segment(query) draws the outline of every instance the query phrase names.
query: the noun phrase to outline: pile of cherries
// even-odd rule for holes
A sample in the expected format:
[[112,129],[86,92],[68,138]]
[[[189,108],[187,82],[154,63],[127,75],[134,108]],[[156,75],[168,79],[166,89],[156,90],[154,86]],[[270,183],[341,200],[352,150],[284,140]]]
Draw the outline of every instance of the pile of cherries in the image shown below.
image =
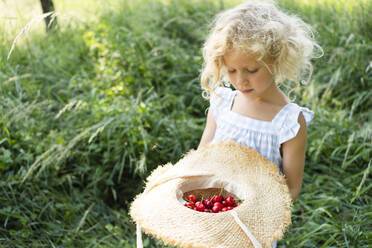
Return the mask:
[[233,196],[228,196],[225,198],[221,195],[214,195],[213,197],[205,199],[197,199],[196,195],[190,194],[187,197],[187,202],[183,205],[191,209],[201,212],[209,212],[215,213],[228,211],[240,205],[240,200],[235,200]]

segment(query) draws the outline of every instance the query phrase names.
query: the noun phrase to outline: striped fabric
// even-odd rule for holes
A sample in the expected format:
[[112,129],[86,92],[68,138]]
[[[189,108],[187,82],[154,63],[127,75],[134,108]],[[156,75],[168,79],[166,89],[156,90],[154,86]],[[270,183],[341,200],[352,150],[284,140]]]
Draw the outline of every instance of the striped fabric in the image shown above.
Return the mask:
[[277,165],[282,173],[282,158],[280,154],[280,145],[285,142],[295,137],[300,127],[298,120],[299,113],[303,113],[307,126],[313,118],[313,112],[306,108],[301,107],[294,103],[289,103],[282,108],[272,121],[264,121],[251,118],[231,111],[233,100],[237,92],[225,87],[220,87],[211,95],[210,104],[210,109],[216,121],[217,127],[212,143],[219,141],[233,140],[240,144],[253,148],[258,151],[261,155]]

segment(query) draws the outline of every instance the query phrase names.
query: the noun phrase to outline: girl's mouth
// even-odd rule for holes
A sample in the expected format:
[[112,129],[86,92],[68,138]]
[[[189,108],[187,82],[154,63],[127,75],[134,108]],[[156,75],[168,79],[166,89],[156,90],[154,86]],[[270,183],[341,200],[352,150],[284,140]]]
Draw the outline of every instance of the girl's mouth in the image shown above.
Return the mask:
[[253,91],[253,89],[249,89],[247,90],[243,90],[242,93],[247,94]]

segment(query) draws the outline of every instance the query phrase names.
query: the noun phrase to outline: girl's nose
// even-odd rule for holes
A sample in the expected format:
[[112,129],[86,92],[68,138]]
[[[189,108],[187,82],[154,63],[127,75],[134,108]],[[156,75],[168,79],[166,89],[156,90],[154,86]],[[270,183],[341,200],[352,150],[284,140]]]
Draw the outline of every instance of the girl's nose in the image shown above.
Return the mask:
[[249,82],[248,81],[245,75],[243,74],[245,73],[239,73],[237,79],[237,83],[240,85],[245,85]]

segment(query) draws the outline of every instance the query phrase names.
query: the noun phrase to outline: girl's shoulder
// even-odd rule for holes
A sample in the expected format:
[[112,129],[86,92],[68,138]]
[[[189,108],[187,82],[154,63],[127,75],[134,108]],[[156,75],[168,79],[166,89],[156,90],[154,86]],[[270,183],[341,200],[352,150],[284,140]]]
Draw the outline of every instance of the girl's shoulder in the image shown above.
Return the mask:
[[217,87],[214,91],[213,93],[212,91],[211,97],[227,97],[233,93],[233,90],[231,88],[220,86],[221,87]]
[[211,106],[215,107],[223,105],[224,106],[228,105],[228,103],[232,100],[233,94],[233,90],[229,88],[225,87],[219,87],[215,89],[211,94],[210,100]]
[[232,89],[225,87],[218,87],[211,93],[210,100],[210,109],[215,119],[218,119],[221,114],[224,111],[228,110],[231,103],[233,99],[233,94],[234,94]]
[[299,117],[301,113],[305,120],[307,126],[310,124],[314,116],[314,112],[309,109],[305,107],[302,107],[295,103],[289,103],[285,105],[275,119],[275,124],[279,130],[280,136],[280,143],[283,143],[293,138],[297,135],[299,128],[300,130]]

